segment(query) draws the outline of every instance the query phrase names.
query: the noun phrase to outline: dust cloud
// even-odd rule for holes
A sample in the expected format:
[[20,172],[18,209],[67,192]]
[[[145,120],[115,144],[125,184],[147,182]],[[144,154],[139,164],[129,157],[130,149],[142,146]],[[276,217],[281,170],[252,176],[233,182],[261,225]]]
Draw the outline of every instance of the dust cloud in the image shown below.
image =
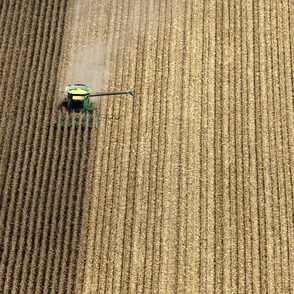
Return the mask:
[[[68,84],[79,83],[85,84],[91,88],[92,92],[99,92],[105,90],[106,86],[115,74],[116,68],[113,64],[113,62],[121,64],[121,69],[127,57],[121,49],[119,45],[109,48],[106,47],[114,40],[118,43],[132,43],[132,39],[136,40],[140,36],[145,35],[147,26],[149,38],[156,35],[156,27],[151,24],[159,18],[158,12],[153,6],[149,6],[147,2],[142,5],[140,5],[135,2],[126,9],[125,4],[120,5],[124,7],[120,18],[121,24],[118,31],[111,35],[104,33],[109,30],[108,26],[114,26],[117,18],[112,15],[113,5],[113,1],[106,1],[102,3],[92,0],[86,1],[87,11],[91,12],[100,11],[93,17],[85,17],[84,11],[85,7],[85,1],[77,0],[70,5],[66,27],[65,36],[65,43],[62,61],[60,83],[59,91],[60,101],[66,96],[65,89]],[[140,19],[145,19],[148,15],[148,20],[145,25],[140,23]],[[125,72],[120,75],[128,76],[129,72]],[[122,90],[112,86],[113,90]],[[129,18],[128,13],[134,17]]]
[[[84,1],[78,0],[68,7],[68,16],[65,33],[65,38],[61,70],[59,89],[59,103],[63,100],[66,94],[65,89],[67,85],[77,83],[85,84],[91,88],[92,92],[102,91],[103,85],[109,73],[109,70],[106,64],[106,45],[101,43],[104,42],[96,35],[94,23],[92,18],[86,17],[84,13],[85,5]],[[96,1],[89,0],[87,10],[92,11],[97,4]]]
[[73,51],[69,59],[65,73],[63,85],[66,85],[76,83],[82,83],[87,85],[91,87],[95,91],[101,91],[103,86],[104,79],[105,79],[109,71],[105,64],[105,58],[106,50],[100,45],[98,41],[93,41],[89,44],[87,46],[81,47]]

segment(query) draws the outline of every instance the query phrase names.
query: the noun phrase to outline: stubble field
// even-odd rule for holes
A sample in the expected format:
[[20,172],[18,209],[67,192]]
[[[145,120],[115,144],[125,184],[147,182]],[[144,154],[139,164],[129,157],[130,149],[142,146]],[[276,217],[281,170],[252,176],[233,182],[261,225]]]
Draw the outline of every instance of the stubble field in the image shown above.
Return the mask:
[[[290,1],[160,1],[152,0],[66,1],[7,0],[0,2],[0,225],[0,293],[290,293],[294,292],[293,215],[294,122],[293,95],[293,30],[294,8]],[[99,117],[98,129],[60,129],[57,111],[67,83],[86,83],[95,91],[133,90],[137,96],[109,96],[96,100]]]

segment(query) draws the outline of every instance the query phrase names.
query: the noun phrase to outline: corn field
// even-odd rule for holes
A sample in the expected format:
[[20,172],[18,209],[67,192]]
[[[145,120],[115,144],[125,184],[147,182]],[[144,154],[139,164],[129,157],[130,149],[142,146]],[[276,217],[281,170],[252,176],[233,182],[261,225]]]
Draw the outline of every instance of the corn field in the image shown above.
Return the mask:
[[[294,4],[290,1],[267,0],[263,1],[129,0],[53,0],[39,1],[2,0],[0,4],[0,287],[0,293],[250,293],[294,293],[294,193],[293,182],[294,160],[294,25]],[[62,128],[58,107],[66,95],[64,89],[70,83],[85,83],[93,92],[131,90],[137,95],[104,96],[95,100],[98,111],[98,128]],[[65,122],[66,127],[70,121],[69,116]]]

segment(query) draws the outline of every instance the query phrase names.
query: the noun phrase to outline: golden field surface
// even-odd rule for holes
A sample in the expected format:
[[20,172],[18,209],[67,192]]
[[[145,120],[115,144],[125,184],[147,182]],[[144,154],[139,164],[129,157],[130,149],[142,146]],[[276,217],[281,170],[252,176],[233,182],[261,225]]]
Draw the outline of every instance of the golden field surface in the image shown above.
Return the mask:
[[[293,201],[294,141],[294,78],[293,73],[294,53],[294,4],[290,1],[267,0],[263,1],[129,0],[70,0],[22,1],[18,0],[0,1],[0,289],[0,293],[280,293],[294,293],[294,205]],[[58,108],[65,95],[64,89],[70,83],[85,83],[95,91],[133,90],[136,95],[103,96],[95,100],[98,110],[98,128],[62,128]]]

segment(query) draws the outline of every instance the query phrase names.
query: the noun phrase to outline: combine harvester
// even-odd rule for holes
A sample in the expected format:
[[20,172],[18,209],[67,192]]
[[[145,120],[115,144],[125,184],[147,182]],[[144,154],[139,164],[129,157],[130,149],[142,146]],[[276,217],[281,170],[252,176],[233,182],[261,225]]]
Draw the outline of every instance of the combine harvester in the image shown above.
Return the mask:
[[98,126],[98,115],[96,105],[95,103],[90,101],[90,97],[113,95],[129,94],[135,97],[135,94],[131,91],[105,92],[95,93],[91,94],[91,89],[83,84],[71,84],[66,87],[67,97],[60,107],[61,117],[62,115],[61,122],[62,127],[64,127],[66,123],[66,117],[68,113],[70,119],[69,120],[68,127],[74,126],[77,127],[79,126],[80,116],[82,116],[81,119],[82,128],[85,128],[87,121],[86,117],[88,112],[90,114],[89,118],[88,127],[92,129],[93,125],[96,129]]

